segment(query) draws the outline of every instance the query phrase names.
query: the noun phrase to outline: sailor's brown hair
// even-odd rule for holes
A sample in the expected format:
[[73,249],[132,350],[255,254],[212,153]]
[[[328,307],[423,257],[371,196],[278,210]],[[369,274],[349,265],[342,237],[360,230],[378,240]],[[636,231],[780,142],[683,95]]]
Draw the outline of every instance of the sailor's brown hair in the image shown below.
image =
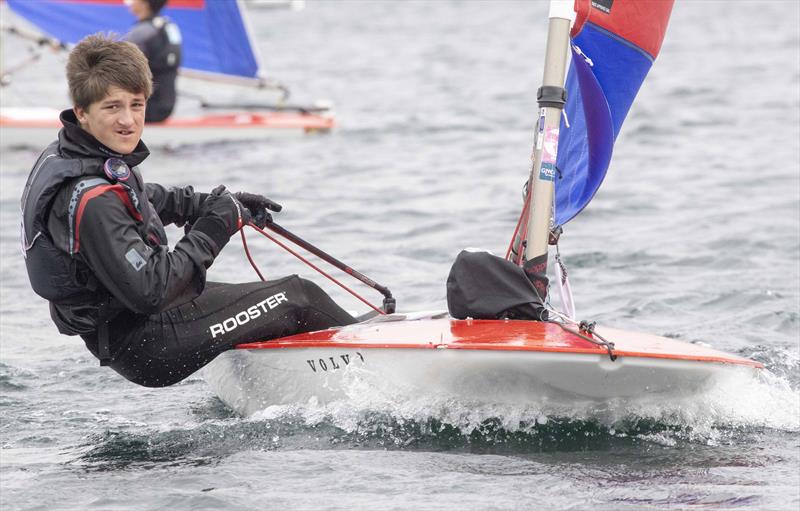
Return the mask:
[[103,99],[112,85],[131,93],[142,93],[148,99],[152,93],[152,76],[147,59],[138,47],[133,43],[117,40],[110,34],[97,33],[83,38],[70,52],[66,68],[70,96],[74,106],[86,109],[92,104]]

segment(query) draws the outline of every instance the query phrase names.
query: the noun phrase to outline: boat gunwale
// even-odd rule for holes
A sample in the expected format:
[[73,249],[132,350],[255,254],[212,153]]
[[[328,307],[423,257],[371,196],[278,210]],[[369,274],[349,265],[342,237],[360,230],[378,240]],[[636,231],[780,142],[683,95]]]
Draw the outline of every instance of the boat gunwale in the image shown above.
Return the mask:
[[[372,342],[337,340],[332,339],[324,340],[302,339],[302,333],[290,340],[286,338],[245,343],[236,345],[236,350],[285,349],[416,349],[428,350],[432,349],[501,352],[517,351],[524,352],[553,353],[608,356],[608,351],[603,347],[572,347],[513,345],[482,342],[461,343],[457,342],[420,342],[416,343],[383,341]],[[712,363],[749,367],[756,369],[764,369],[762,363],[734,355],[729,356],[695,355],[672,353],[657,353],[614,349],[613,354],[621,358],[639,358]],[[312,334],[320,332],[308,332]]]

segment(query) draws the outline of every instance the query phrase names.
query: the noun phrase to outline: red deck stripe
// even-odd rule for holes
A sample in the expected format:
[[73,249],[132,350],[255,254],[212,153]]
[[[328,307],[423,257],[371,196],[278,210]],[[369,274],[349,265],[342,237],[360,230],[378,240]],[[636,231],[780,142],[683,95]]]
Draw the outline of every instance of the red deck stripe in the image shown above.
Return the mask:
[[[403,349],[444,349],[467,350],[502,351],[517,351],[551,353],[606,355],[606,348],[574,348],[552,347],[536,347],[520,345],[499,345],[494,343],[446,344],[437,344],[432,342],[427,344],[417,343],[402,343],[380,342],[372,343],[335,341],[331,342],[309,341],[287,341],[276,340],[272,341],[261,341],[237,345],[235,349],[282,349],[315,348]],[[622,357],[649,358],[721,363],[748,366],[760,369],[764,367],[761,363],[752,360],[700,355],[687,355],[614,350],[615,354]]]

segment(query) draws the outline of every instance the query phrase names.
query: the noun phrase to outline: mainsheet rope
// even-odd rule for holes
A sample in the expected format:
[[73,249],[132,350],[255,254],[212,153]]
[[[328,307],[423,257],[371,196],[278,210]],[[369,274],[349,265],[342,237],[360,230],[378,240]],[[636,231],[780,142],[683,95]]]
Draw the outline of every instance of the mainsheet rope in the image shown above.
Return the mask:
[[[383,316],[387,313],[371,303],[354,291],[333,277],[282,242],[250,222],[248,226],[252,228],[315,270],[364,303]],[[244,250],[251,265],[262,281],[266,281],[256,264],[251,255],[247,243],[244,228],[241,228],[240,233]]]

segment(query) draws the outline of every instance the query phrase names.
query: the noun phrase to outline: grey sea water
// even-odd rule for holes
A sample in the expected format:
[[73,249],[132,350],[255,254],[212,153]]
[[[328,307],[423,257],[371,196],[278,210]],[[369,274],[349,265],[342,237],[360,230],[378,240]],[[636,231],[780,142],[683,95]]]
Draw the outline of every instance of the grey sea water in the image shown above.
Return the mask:
[[[365,389],[348,402],[277,408],[244,419],[227,410],[198,376],[166,390],[139,388],[97,364],[78,339],[60,336],[50,321],[45,303],[30,291],[18,245],[18,199],[39,148],[3,146],[0,163],[0,507],[5,510],[392,509],[798,509],[800,501],[800,11],[797,1],[697,1],[677,1],[663,49],[623,128],[607,180],[588,210],[568,225],[561,242],[580,316],[610,326],[700,342],[762,361],[769,372],[762,380],[733,382],[700,405],[666,402],[610,415],[601,408],[567,410],[549,417],[527,407],[475,408],[430,396],[399,402]],[[268,73],[293,87],[296,99],[328,98],[336,103],[340,127],[330,134],[158,149],[142,167],[147,180],[207,189],[219,184],[264,193],[284,205],[282,224],[392,289],[402,310],[444,309],[446,273],[459,250],[472,245],[503,253],[513,230],[527,173],[544,49],[547,5],[543,2],[389,2],[309,1],[304,11],[252,10],[250,19]],[[49,55],[15,75],[12,85],[1,90],[3,105],[35,104],[66,107],[62,57]],[[365,308],[267,242],[250,236],[253,254],[268,277],[297,272],[314,278],[352,310]],[[256,278],[235,241],[210,270],[215,280],[246,281]],[[215,98],[253,98],[253,93],[182,81],[183,89]],[[3,35],[3,67],[25,59],[27,45]],[[181,111],[197,110],[191,99],[182,100]],[[2,5],[3,22],[14,20]]]

